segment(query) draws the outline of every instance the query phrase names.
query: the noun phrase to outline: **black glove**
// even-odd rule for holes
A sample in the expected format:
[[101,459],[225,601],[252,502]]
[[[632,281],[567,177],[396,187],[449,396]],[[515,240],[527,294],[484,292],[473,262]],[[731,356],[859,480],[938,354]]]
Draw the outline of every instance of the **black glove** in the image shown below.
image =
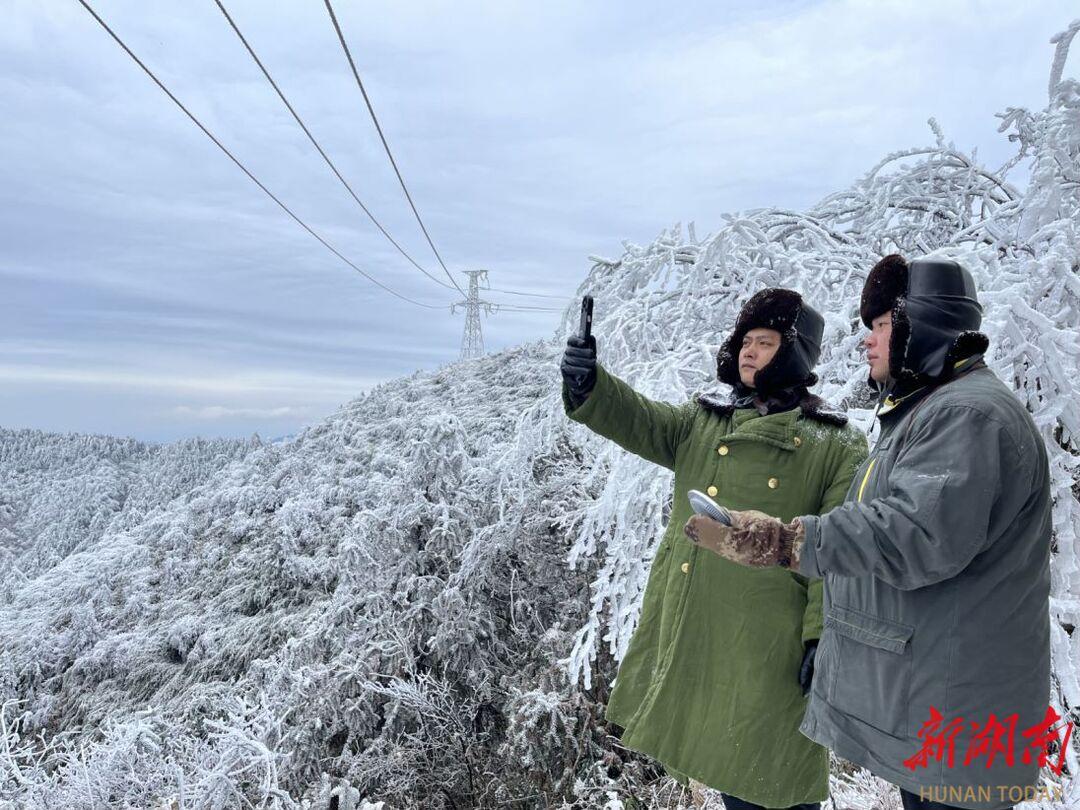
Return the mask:
[[595,385],[596,379],[596,361],[597,357],[595,336],[590,335],[587,339],[573,334],[569,339],[560,368],[570,396],[571,402],[577,407],[583,403]]
[[799,673],[799,682],[802,688],[803,695],[805,696],[809,693],[811,686],[814,668],[814,663],[818,640],[811,640],[806,642],[804,654]]

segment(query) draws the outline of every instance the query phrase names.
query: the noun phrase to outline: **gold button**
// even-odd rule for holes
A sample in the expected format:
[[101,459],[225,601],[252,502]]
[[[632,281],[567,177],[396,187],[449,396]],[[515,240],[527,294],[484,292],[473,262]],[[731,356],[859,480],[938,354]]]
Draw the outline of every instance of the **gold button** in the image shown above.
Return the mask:
[[684,574],[689,572],[689,564],[688,562],[684,562],[681,566],[681,570]]
[[796,447],[801,446],[802,441],[800,437],[796,436],[795,436],[793,440],[793,442]]
[[707,494],[711,497],[715,497],[718,493],[717,487],[713,486],[709,486],[707,490]]
[[779,486],[779,482],[777,478],[773,477],[768,480],[768,485],[770,489],[775,489]]
[[729,451],[728,447],[725,445],[721,445],[718,449],[718,454],[722,456],[726,456]]

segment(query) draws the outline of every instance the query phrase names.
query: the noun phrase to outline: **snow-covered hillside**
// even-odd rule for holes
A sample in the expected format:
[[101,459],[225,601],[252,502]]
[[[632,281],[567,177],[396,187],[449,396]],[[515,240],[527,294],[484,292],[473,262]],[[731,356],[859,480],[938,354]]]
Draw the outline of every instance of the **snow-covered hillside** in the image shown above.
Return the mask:
[[[53,436],[0,435],[0,482],[18,481],[17,499],[0,502],[0,541],[14,543],[23,573],[0,606],[0,794],[19,807],[351,807],[366,799],[395,807],[546,806],[675,806],[690,799],[653,764],[620,748],[600,718],[611,677],[633,628],[651,556],[666,520],[671,475],[566,420],[559,398],[558,357],[578,315],[572,306],[552,339],[383,384],[283,445],[173,446],[133,467],[139,448],[69,450]],[[1050,450],[1055,490],[1053,592],[1054,706],[1080,719],[1080,571],[1076,556],[1080,501],[1080,83],[1060,76],[1077,22],[1060,39],[1044,111],[1006,110],[999,127],[1017,145],[1017,159],[1002,167],[985,167],[937,134],[935,144],[886,157],[853,187],[828,197],[809,211],[756,210],[728,217],[707,237],[673,227],[648,246],[626,245],[623,256],[596,262],[578,290],[596,296],[595,332],[602,362],[645,394],[676,402],[714,385],[715,351],[744,298],[766,285],[799,288],[828,317],[819,391],[869,429],[857,303],[864,274],[881,254],[937,252],[960,259],[977,276],[991,348],[988,360],[1032,411]],[[838,761],[832,782],[835,807],[867,808],[896,791]],[[39,548],[55,521],[58,553],[38,569],[27,566],[23,549]],[[1006,177],[1021,161],[1032,170],[1026,189],[1013,188]],[[69,487],[70,464],[85,464],[85,482]],[[101,499],[125,505],[136,493],[140,507],[101,510]],[[1070,777],[1062,784],[1074,803],[1080,794]],[[52,464],[54,451],[73,460]],[[1070,747],[1069,773],[1079,765]]]
[[226,465],[244,457],[259,444],[258,440],[187,440],[166,445],[145,444],[131,439],[102,436],[60,435],[33,430],[0,430],[0,605],[11,600],[15,588],[64,557],[99,540],[103,536],[133,526],[177,496],[188,493]]

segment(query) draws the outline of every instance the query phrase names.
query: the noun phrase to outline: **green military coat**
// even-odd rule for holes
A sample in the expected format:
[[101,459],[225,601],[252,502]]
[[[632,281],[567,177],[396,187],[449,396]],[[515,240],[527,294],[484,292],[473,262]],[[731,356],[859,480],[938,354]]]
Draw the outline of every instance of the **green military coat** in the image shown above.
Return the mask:
[[788,521],[799,515],[823,513],[840,504],[867,450],[866,438],[813,397],[792,410],[761,416],[754,408],[735,410],[704,394],[678,406],[648,399],[598,364],[596,385],[584,403],[575,409],[563,384],[563,406],[569,418],[618,443],[624,449],[674,471],[674,493],[670,519],[653,560],[637,626],[620,665],[606,710],[606,719],[624,727],[622,744],[659,760],[682,783],[688,776],[716,789],[769,808],[826,800],[828,793],[828,754],[798,731],[807,703],[797,679],[806,641],[821,637],[822,580],[785,569],[742,567],[688,541],[681,529],[693,512],[686,495],[691,488],[705,491],[721,504],[735,510],[756,509]]

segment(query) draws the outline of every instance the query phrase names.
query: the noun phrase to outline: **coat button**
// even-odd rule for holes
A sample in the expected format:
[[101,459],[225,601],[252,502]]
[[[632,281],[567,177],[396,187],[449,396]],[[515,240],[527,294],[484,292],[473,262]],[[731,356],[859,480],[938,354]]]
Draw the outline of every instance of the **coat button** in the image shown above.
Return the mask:
[[801,438],[799,436],[795,436],[793,440],[793,442],[796,447],[801,446],[802,442]]
[[707,493],[710,497],[714,497],[718,494],[718,490],[716,486],[708,486]]
[[689,569],[689,562],[685,562],[680,565],[681,570],[684,574],[688,573]]
[[775,489],[779,486],[779,482],[777,478],[773,477],[768,480],[768,485],[770,489]]
[[717,451],[719,455],[724,456],[728,454],[729,450],[726,445],[721,445]]

